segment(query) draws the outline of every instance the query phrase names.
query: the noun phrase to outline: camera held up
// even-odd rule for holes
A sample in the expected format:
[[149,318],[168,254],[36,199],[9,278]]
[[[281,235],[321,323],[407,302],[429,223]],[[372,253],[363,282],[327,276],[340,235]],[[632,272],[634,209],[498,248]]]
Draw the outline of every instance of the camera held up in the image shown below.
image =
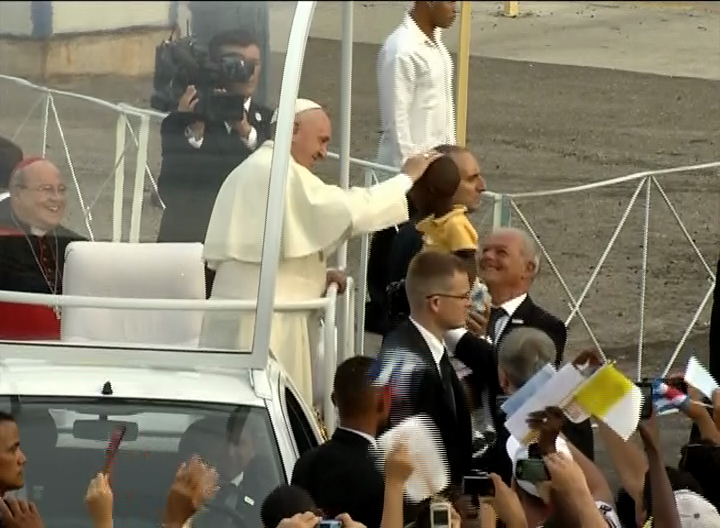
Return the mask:
[[244,112],[244,96],[232,93],[230,89],[232,85],[245,83],[253,76],[255,65],[234,54],[222,55],[216,59],[211,58],[206,48],[197,44],[193,37],[184,37],[179,39],[169,39],[158,45],[156,50],[151,107],[159,111],[168,112],[176,110],[180,99],[189,85],[195,85],[198,95],[198,103],[194,111],[198,118],[208,121],[225,121],[242,119]]

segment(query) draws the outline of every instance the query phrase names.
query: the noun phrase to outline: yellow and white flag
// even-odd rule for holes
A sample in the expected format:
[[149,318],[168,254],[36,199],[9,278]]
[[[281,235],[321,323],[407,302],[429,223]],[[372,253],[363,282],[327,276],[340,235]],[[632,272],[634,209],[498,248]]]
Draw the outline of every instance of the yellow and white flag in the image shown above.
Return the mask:
[[580,386],[573,396],[572,401],[589,414],[602,421],[612,429],[622,438],[627,441],[638,426],[643,399],[642,391],[612,363],[607,363],[600,368]]

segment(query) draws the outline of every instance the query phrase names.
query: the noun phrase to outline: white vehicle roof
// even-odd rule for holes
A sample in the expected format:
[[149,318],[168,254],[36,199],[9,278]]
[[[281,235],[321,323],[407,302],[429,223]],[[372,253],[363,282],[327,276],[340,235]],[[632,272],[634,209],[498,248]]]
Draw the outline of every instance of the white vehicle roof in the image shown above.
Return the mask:
[[8,394],[42,396],[99,397],[105,383],[110,382],[112,389],[111,397],[206,402],[220,402],[224,403],[262,406],[264,401],[255,394],[250,382],[249,370],[220,373],[206,372],[194,369],[180,370],[157,369],[140,367],[77,366],[57,364],[52,361],[7,359],[0,362],[0,394]]

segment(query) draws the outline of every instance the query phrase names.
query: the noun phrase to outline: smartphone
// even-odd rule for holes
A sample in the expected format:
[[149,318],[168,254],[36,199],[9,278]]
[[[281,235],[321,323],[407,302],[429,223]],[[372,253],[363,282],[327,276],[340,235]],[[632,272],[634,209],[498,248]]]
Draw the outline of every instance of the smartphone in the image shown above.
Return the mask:
[[108,474],[112,466],[116,454],[119,448],[127,429],[126,425],[120,425],[114,429],[109,441],[108,446],[106,449],[105,459],[102,471],[103,474]]
[[431,522],[431,528],[450,528],[450,521],[451,517],[450,512],[450,504],[446,502],[439,502],[430,504]]
[[652,384],[649,380],[644,380],[636,384],[641,389],[643,400],[641,409],[640,418],[644,420],[650,418],[652,414],[653,408],[653,391]]
[[464,476],[462,482],[462,494],[471,496],[472,497],[493,497],[495,493],[494,483],[487,473],[481,473],[474,475]]
[[522,459],[517,461],[515,476],[516,480],[523,480],[534,484],[549,481],[550,477],[544,462],[542,459]]
[[341,528],[342,526],[342,522],[338,520],[334,519],[324,519],[319,522],[317,526],[319,527],[317,528]]

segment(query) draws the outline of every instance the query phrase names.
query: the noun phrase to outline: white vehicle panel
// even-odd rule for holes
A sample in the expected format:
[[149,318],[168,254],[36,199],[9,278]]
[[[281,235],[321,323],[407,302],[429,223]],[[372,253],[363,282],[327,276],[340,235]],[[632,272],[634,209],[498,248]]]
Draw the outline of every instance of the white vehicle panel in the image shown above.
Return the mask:
[[250,384],[249,370],[219,374],[191,369],[180,371],[146,368],[102,367],[57,365],[50,361],[32,361],[7,359],[3,361],[0,373],[0,394],[94,397],[100,396],[104,383],[110,382],[112,389],[112,397],[140,397],[149,399],[231,403],[249,405],[263,405],[262,399],[256,396]]

